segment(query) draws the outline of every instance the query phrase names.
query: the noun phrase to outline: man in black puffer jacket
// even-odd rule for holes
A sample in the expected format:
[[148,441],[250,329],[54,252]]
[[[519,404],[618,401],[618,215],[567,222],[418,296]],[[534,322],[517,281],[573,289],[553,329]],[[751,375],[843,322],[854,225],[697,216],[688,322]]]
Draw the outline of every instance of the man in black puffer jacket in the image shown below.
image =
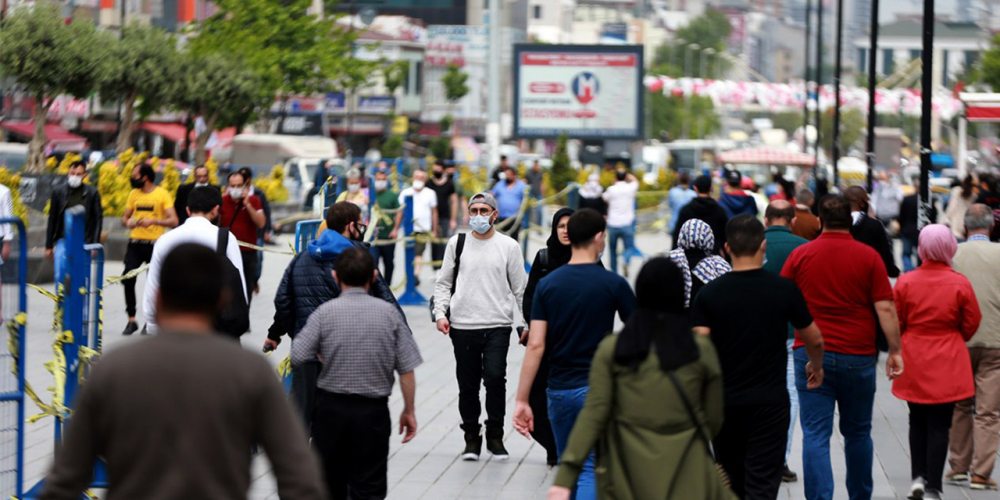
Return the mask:
[[[296,255],[287,267],[274,299],[275,313],[273,322],[264,345],[265,350],[273,350],[280,343],[282,335],[287,333],[292,339],[306,324],[309,317],[318,307],[340,295],[340,289],[333,278],[334,262],[341,252],[352,247],[359,247],[369,252],[369,245],[361,241],[365,228],[361,222],[362,216],[359,206],[349,202],[339,202],[329,208],[326,217],[327,228],[319,237],[308,244],[308,248]],[[292,369],[291,395],[302,412],[306,422],[306,429],[310,428],[317,379],[320,372],[321,363],[317,360]],[[372,296],[383,299],[397,307],[405,322],[405,317],[389,286],[379,273],[370,290]]]

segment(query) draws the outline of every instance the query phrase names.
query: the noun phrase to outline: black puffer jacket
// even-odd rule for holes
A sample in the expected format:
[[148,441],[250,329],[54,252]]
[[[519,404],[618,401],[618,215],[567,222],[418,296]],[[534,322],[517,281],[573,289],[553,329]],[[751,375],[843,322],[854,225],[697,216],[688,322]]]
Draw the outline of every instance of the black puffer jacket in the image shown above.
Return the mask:
[[[332,260],[317,260],[306,250],[296,255],[286,269],[274,299],[275,311],[273,323],[268,332],[268,338],[279,342],[282,335],[287,334],[293,338],[306,324],[310,315],[322,304],[339,296],[340,290],[333,278],[332,273],[334,266]],[[405,316],[389,286],[380,273],[369,293],[396,306],[405,320]],[[354,246],[368,250],[369,244],[360,242],[354,242]]]

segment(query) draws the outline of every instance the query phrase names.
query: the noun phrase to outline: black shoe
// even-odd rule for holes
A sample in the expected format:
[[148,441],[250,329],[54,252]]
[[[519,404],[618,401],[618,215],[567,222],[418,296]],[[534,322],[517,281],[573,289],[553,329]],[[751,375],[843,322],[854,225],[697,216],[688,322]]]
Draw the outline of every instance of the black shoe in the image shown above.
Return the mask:
[[503,442],[502,436],[497,437],[487,437],[486,442],[488,451],[492,454],[494,459],[504,461],[509,459],[509,454],[506,449]]
[[548,456],[546,462],[546,463],[549,467],[553,467],[557,465],[558,465],[559,461],[557,456]]
[[147,331],[147,327],[148,326],[144,325],[140,333],[142,336],[148,335]]
[[122,335],[127,336],[129,336],[136,332],[138,329],[137,323],[133,321],[130,321],[127,325],[125,329],[123,330]]
[[478,432],[472,433],[467,432],[465,435],[466,446],[461,456],[462,461],[478,461],[481,452],[482,444],[482,437]]
[[796,473],[789,468],[786,464],[782,473],[782,481],[788,483],[797,482],[798,478]]

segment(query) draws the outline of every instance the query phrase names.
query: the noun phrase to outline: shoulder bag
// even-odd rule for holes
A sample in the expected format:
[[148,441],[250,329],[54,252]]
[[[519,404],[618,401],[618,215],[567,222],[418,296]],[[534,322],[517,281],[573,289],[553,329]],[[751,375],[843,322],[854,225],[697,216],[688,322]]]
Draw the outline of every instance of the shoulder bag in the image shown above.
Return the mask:
[[704,426],[697,415],[691,402],[673,370],[669,370],[667,374],[671,380],[698,432],[705,444],[708,455],[715,463],[720,481],[725,488],[731,489],[731,482],[729,477],[722,465],[715,461],[715,456],[711,446],[711,442]]

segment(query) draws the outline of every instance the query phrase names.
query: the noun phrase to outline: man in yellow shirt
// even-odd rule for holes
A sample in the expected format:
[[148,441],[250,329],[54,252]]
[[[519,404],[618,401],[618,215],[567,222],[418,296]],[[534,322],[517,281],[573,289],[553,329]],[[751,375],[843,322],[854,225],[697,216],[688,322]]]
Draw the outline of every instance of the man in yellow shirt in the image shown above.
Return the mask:
[[[131,178],[132,189],[127,200],[122,225],[132,230],[124,261],[126,274],[151,260],[154,244],[158,238],[164,234],[166,228],[177,227],[178,219],[174,206],[174,201],[168,192],[154,183],[156,174],[152,167],[144,165],[134,167]],[[122,335],[130,335],[137,331],[136,312],[135,277],[122,281],[125,292],[126,308],[129,320]]]

